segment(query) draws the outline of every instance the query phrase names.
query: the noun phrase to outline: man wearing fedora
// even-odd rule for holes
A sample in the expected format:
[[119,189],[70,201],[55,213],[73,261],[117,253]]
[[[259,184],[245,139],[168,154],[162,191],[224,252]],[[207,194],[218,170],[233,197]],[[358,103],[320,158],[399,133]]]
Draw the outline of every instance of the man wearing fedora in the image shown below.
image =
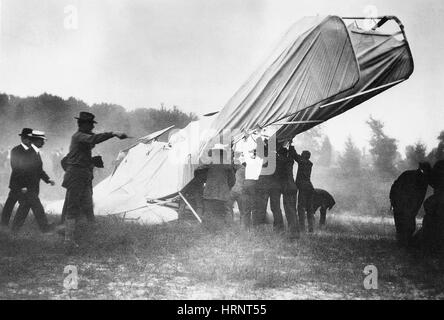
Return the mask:
[[7,227],[15,204],[19,201],[20,205],[13,223],[13,230],[16,231],[21,227],[30,209],[32,209],[40,229],[44,232],[50,231],[51,227],[48,223],[42,206],[38,197],[40,178],[46,182],[54,184],[43,170],[41,159],[32,143],[35,137],[34,133],[44,139],[44,134],[33,130],[29,128],[24,128],[19,136],[21,136],[21,144],[15,147],[11,151],[11,164],[12,170],[9,187],[10,191],[2,215],[2,226]]
[[32,132],[32,128],[23,128],[22,132],[18,135],[21,137],[21,144],[13,148],[10,153],[10,162],[12,170],[9,185],[10,191],[2,212],[1,221],[2,227],[8,227],[13,209],[15,205],[18,201],[20,196],[25,190],[26,179],[24,175],[25,169],[25,164],[27,156],[31,151],[31,142],[29,137]]
[[27,155],[25,172],[26,178],[26,191],[22,193],[19,199],[19,206],[12,225],[12,230],[16,232],[23,226],[30,209],[32,210],[41,231],[44,232],[48,232],[53,229],[53,225],[48,223],[48,221],[39,197],[40,184],[40,180],[42,180],[48,184],[54,186],[55,184],[43,169],[43,164],[39,149],[42,148],[46,139],[44,132],[35,130],[33,130],[28,136],[31,144],[29,149],[30,151]]
[[78,130],[72,137],[69,152],[62,161],[65,172],[62,185],[66,190],[66,194],[64,206],[65,214],[65,243],[69,246],[78,247],[74,240],[74,234],[76,226],[76,222],[81,214],[85,214],[90,222],[94,222],[92,191],[93,170],[96,165],[92,155],[92,149],[98,144],[115,137],[122,139],[129,138],[125,133],[109,132],[101,133],[97,134],[93,133],[94,126],[97,122],[94,120],[95,116],[91,113],[87,112],[80,112],[79,117],[76,117],[78,126]]

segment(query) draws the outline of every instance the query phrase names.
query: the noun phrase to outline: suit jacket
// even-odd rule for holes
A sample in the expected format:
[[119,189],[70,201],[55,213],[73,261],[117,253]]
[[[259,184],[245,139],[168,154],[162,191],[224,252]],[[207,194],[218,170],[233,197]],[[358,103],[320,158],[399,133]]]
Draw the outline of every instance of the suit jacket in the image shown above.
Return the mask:
[[293,171],[294,161],[292,157],[290,157],[289,152],[285,151],[281,151],[281,152],[277,154],[276,161],[276,170],[274,176],[279,180],[281,185],[281,189],[283,193],[292,193],[297,191],[296,185],[294,181]]
[[100,134],[86,133],[81,131],[77,131],[72,137],[69,152],[66,157],[66,165],[78,167],[83,168],[88,168],[92,170],[94,166],[92,158],[92,150],[95,146],[97,144],[101,143],[114,137],[113,132],[99,133]]
[[12,170],[10,180],[9,188],[12,190],[19,190],[25,187],[30,191],[39,192],[40,179],[41,179],[48,183],[50,179],[49,177],[43,169],[43,164],[40,155],[34,151],[32,147],[27,150],[24,149],[22,145],[18,145],[11,150],[11,166]]
[[295,181],[298,189],[309,189],[314,190],[313,186],[311,182],[311,175],[313,163],[309,160],[304,158],[296,152],[293,146],[290,146],[289,150],[289,154],[298,164],[298,168],[296,177]]
[[417,214],[425,198],[428,186],[428,177],[419,170],[407,170],[400,175],[391,186],[389,197],[393,208],[397,210],[406,210],[411,212]]

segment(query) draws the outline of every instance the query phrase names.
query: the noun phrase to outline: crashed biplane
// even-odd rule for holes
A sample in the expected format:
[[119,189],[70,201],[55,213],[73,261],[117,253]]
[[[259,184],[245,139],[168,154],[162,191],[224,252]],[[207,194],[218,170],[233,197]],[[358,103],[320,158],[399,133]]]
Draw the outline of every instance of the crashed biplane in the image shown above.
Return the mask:
[[[168,142],[159,142],[154,138],[167,132],[156,132],[123,152],[120,163],[111,175],[94,188],[95,211],[97,215],[120,215],[149,224],[156,224],[177,219],[176,211],[164,205],[170,199],[178,195],[193,179],[195,170],[201,165],[205,152],[220,134],[229,131],[232,145],[237,143],[244,135],[268,130],[268,135],[274,135],[278,142],[287,140],[350,109],[409,78],[413,71],[413,58],[401,23],[396,17],[388,16],[373,18],[343,18],[336,16],[305,17],[292,26],[272,53],[224,106],[220,112],[204,117],[173,133],[168,127],[169,137]],[[357,22],[364,19],[375,21],[371,29],[362,29]],[[387,22],[396,23],[397,32],[384,32],[383,27]]]

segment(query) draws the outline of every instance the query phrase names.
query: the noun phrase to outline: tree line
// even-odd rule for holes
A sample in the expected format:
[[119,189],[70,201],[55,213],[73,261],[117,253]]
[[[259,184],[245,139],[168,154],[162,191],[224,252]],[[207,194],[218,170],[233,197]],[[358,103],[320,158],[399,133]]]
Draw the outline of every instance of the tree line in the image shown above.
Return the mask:
[[437,137],[437,143],[429,150],[423,142],[418,141],[406,146],[403,156],[400,151],[397,140],[386,133],[384,129],[384,122],[370,117],[366,122],[370,129],[371,134],[369,142],[368,150],[358,148],[350,136],[346,139],[343,151],[339,152],[334,149],[328,137],[323,134],[320,125],[296,137],[296,141],[300,150],[305,149],[312,151],[314,165],[313,170],[313,180],[316,188],[324,188],[332,192],[343,210],[354,212],[373,214],[388,214],[390,206],[388,195],[392,183],[404,170],[417,170],[419,162],[428,161],[432,166],[436,161],[444,159],[444,130]]
[[397,140],[387,135],[384,130],[384,125],[382,121],[370,117],[366,123],[371,128],[371,134],[368,153],[365,149],[360,150],[356,145],[350,135],[345,142],[344,149],[342,152],[335,152],[328,137],[323,135],[320,126],[308,135],[309,144],[314,148],[315,155],[318,165],[329,167],[336,166],[344,175],[357,174],[364,169],[372,170],[376,174],[382,179],[392,180],[405,170],[414,169],[418,167],[419,162],[427,161],[433,165],[438,160],[444,159],[444,129],[437,137],[437,145],[427,152],[427,147],[423,142],[418,141],[405,147],[405,157],[400,153]]

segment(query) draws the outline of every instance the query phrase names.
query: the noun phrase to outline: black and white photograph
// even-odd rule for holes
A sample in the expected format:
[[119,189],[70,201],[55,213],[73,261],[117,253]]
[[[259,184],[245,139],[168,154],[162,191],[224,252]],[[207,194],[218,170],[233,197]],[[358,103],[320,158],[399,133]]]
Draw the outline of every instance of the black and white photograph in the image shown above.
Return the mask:
[[[233,319],[242,314],[260,318],[272,314],[272,301],[317,300],[444,300],[444,109],[441,97],[444,92],[444,2],[440,0],[92,0],[0,0],[0,300],[172,300],[180,304],[167,310],[177,317]],[[219,305],[205,306],[205,301],[226,301]]]

